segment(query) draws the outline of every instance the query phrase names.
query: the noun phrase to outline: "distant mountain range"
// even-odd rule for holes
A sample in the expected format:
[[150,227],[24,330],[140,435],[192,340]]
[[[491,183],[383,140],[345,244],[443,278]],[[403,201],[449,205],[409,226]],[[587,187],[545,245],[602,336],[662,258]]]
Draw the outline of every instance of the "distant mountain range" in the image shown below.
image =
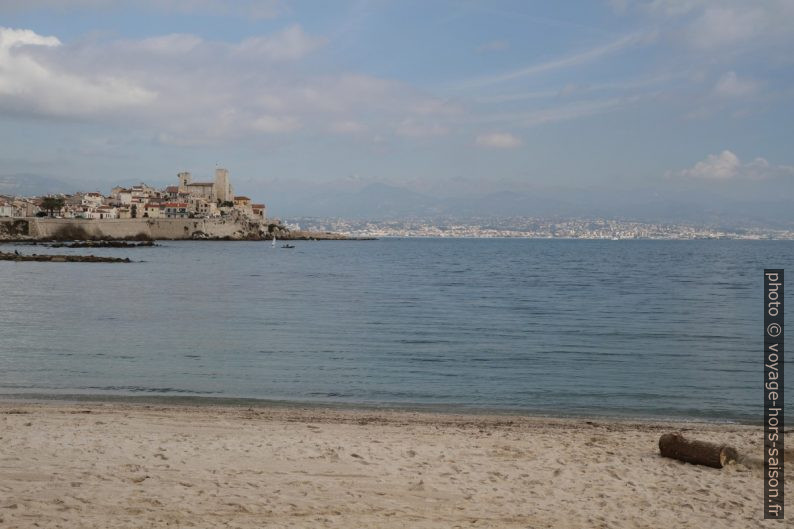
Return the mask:
[[[465,193],[450,189],[448,196],[438,196],[384,183],[371,183],[357,189],[324,183],[296,185],[286,183],[254,189],[242,189],[267,202],[269,215],[282,218],[310,217],[385,220],[392,219],[450,217],[457,218],[483,217],[598,218],[627,219],[646,222],[683,223],[729,228],[762,227],[774,229],[794,229],[794,182],[782,179],[745,183],[732,189],[712,183],[685,186],[679,183],[654,188],[618,189],[599,188],[589,189],[487,190]],[[89,190],[78,183],[40,175],[20,173],[0,176],[0,195],[32,196]],[[108,182],[107,189],[96,189],[95,181],[90,190],[99,190],[106,193],[121,182]]]
[[10,175],[0,175],[0,195],[25,196],[36,196],[49,194],[74,192],[76,190],[74,184],[70,184],[57,179],[39,175],[31,174],[19,173]]
[[476,196],[437,197],[400,187],[379,183],[374,183],[354,191],[329,188],[268,190],[264,193],[270,214],[279,217],[313,217],[384,220],[389,219],[447,217],[465,218],[470,217],[589,217],[620,218],[651,222],[684,222],[733,228],[751,226],[787,229],[794,227],[794,209],[785,194],[778,197],[720,195],[709,190],[664,193],[635,190],[618,191],[610,190],[583,190],[495,191]]

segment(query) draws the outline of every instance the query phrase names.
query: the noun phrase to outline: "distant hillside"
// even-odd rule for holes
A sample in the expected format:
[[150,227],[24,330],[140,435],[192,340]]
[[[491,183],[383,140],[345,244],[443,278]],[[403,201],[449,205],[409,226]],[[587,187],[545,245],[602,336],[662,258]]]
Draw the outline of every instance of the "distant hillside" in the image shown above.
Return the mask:
[[390,218],[417,215],[423,216],[441,214],[445,212],[440,200],[408,189],[379,183],[373,183],[359,190],[339,190],[324,188],[315,190],[297,189],[276,189],[268,191],[268,202],[273,215],[290,217],[301,216],[313,216],[324,217],[343,216],[351,218]]
[[269,213],[277,217],[314,217],[382,220],[389,219],[449,217],[462,218],[495,216],[624,218],[648,222],[687,223],[726,227],[761,226],[790,229],[794,226],[794,211],[786,191],[774,199],[761,196],[759,191],[748,190],[745,197],[719,193],[713,190],[688,190],[684,192],[637,190],[590,189],[584,190],[542,189],[531,191],[484,190],[479,194],[451,197],[433,196],[405,188],[375,182],[358,190],[339,190],[327,187],[313,190],[287,188],[266,190]]
[[66,193],[75,191],[74,184],[69,184],[57,179],[39,175],[21,173],[10,175],[0,175],[0,195],[33,196],[57,193]]

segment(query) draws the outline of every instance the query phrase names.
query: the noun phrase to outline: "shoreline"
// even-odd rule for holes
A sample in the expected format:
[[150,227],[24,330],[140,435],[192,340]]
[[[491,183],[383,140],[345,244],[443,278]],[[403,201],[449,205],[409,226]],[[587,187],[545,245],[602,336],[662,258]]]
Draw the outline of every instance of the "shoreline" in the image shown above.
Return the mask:
[[[89,400],[33,399],[9,399],[7,395],[0,395],[0,414],[10,414],[9,410],[31,410],[54,411],[73,410],[111,411],[156,410],[177,413],[193,414],[210,413],[237,415],[257,414],[269,418],[279,418],[297,422],[323,417],[330,421],[351,422],[375,418],[381,423],[403,424],[409,422],[443,425],[478,423],[493,425],[541,425],[554,424],[562,426],[611,426],[621,428],[646,428],[650,430],[669,430],[673,429],[692,430],[700,426],[705,430],[749,430],[762,431],[762,425],[702,420],[662,419],[604,416],[562,416],[480,410],[476,411],[462,411],[411,408],[351,406],[330,404],[278,401],[263,401],[247,402],[243,399],[235,399],[237,403],[197,402],[170,402],[159,399],[143,397],[138,401],[93,399]],[[787,435],[794,430],[786,430]]]
[[274,236],[283,241],[292,240],[374,240],[374,237],[351,237],[343,234],[326,231],[294,230],[287,228],[277,219],[238,217],[200,218],[145,218],[123,219],[90,219],[39,217],[2,217],[0,221],[0,242],[60,242],[83,241],[138,241],[183,240],[248,241],[260,241],[269,240]]
[[763,486],[761,469],[746,460],[718,470],[661,458],[657,441],[664,432],[683,431],[690,437],[735,445],[742,455],[761,452],[762,428],[744,425],[647,423],[462,414],[279,407],[179,406],[95,402],[35,404],[0,400],[0,469],[0,523],[7,527],[56,526],[64,528],[201,527],[364,527],[395,528],[500,527],[609,528],[704,527],[744,528],[760,524]]
[[87,404],[145,406],[167,406],[191,408],[214,408],[235,410],[240,408],[297,410],[314,409],[343,412],[378,413],[397,413],[424,414],[441,416],[499,417],[538,420],[545,419],[582,422],[593,421],[638,424],[696,425],[694,424],[762,427],[762,420],[720,419],[709,417],[687,417],[599,413],[561,413],[557,410],[535,410],[518,408],[475,406],[460,404],[332,402],[325,401],[266,399],[245,397],[220,397],[197,395],[146,395],[58,393],[0,393],[0,407],[18,403],[36,405],[78,405]]

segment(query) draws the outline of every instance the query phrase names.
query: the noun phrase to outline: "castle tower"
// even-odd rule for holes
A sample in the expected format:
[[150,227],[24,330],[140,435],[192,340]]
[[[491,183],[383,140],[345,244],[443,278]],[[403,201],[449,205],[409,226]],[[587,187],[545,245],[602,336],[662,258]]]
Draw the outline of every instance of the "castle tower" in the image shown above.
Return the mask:
[[233,201],[234,197],[232,193],[231,186],[229,183],[228,170],[221,168],[217,168],[215,172],[215,192],[217,199],[222,202]]
[[178,175],[179,182],[178,191],[181,193],[187,193],[187,186],[191,184],[192,179],[191,178],[191,174],[188,172],[179,172]]

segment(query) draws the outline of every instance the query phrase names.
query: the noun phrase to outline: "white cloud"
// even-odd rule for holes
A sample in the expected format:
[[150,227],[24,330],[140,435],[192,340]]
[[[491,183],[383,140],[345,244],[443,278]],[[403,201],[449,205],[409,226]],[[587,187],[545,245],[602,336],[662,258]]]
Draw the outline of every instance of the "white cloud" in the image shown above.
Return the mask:
[[758,88],[758,82],[751,79],[739,78],[733,70],[724,74],[717,82],[714,88],[715,93],[722,96],[731,97],[741,97],[750,95],[756,92]]
[[741,163],[738,157],[732,152],[728,150],[724,150],[721,154],[710,154],[705,160],[698,162],[690,169],[685,169],[680,172],[681,176],[698,179],[721,180],[733,179],[738,175],[741,168]]
[[396,134],[417,138],[447,134],[450,120],[461,112],[458,106],[422,93],[402,83],[361,74],[314,75],[300,71],[299,61],[324,41],[320,37],[306,34],[298,25],[280,31],[238,43],[209,41],[188,34],[172,34],[136,40],[127,39],[106,41],[89,38],[66,44],[55,37],[40,35],[30,30],[0,29],[0,115],[86,120],[138,130],[160,141],[177,145],[208,145],[259,136],[293,134],[302,131],[349,135],[365,140],[358,132],[369,131],[371,136]]
[[273,35],[249,38],[245,40],[236,47],[237,51],[244,54],[251,54],[257,56],[261,56],[273,61],[297,60],[307,55],[324,44],[325,40],[307,35],[299,25],[293,25]]
[[62,47],[62,43],[56,37],[39,35],[32,31],[4,28],[0,27],[0,107],[10,112],[66,117],[71,116],[88,116],[110,109],[141,106],[151,102],[157,97],[155,93],[124,78],[111,75],[85,75],[78,73],[60,71],[40,58],[39,52]]
[[275,134],[295,131],[301,128],[301,124],[299,119],[293,116],[282,116],[262,115],[254,120],[250,126],[253,130],[270,134]]
[[692,25],[689,31],[689,38],[696,47],[705,49],[718,48],[739,42],[747,41],[760,34],[767,28],[772,21],[768,18],[769,13],[759,8],[737,9],[717,7],[706,9]]
[[794,35],[794,27],[790,22],[794,14],[794,3],[790,0],[766,0],[762,2],[750,2],[743,0],[612,0],[611,3],[616,11],[623,13],[634,10],[644,13],[663,21],[668,19],[675,20],[674,25],[669,27],[670,33],[678,39],[683,35],[682,41],[693,47],[703,51],[723,50],[739,46],[758,47],[764,43],[782,39],[791,40]]
[[522,145],[521,139],[509,133],[501,132],[491,132],[493,133],[481,134],[476,137],[475,142],[478,146],[491,148],[506,149],[516,148]]
[[53,36],[41,36],[30,30],[24,29],[16,29],[0,27],[0,49],[5,51],[26,45],[56,47],[62,44],[58,38]]
[[711,154],[706,159],[696,163],[693,167],[673,172],[668,172],[667,176],[680,177],[697,180],[712,181],[755,180],[786,176],[794,176],[794,167],[781,165],[771,165],[766,159],[759,157],[748,163],[743,163],[736,154],[729,150],[725,150],[718,154]]

